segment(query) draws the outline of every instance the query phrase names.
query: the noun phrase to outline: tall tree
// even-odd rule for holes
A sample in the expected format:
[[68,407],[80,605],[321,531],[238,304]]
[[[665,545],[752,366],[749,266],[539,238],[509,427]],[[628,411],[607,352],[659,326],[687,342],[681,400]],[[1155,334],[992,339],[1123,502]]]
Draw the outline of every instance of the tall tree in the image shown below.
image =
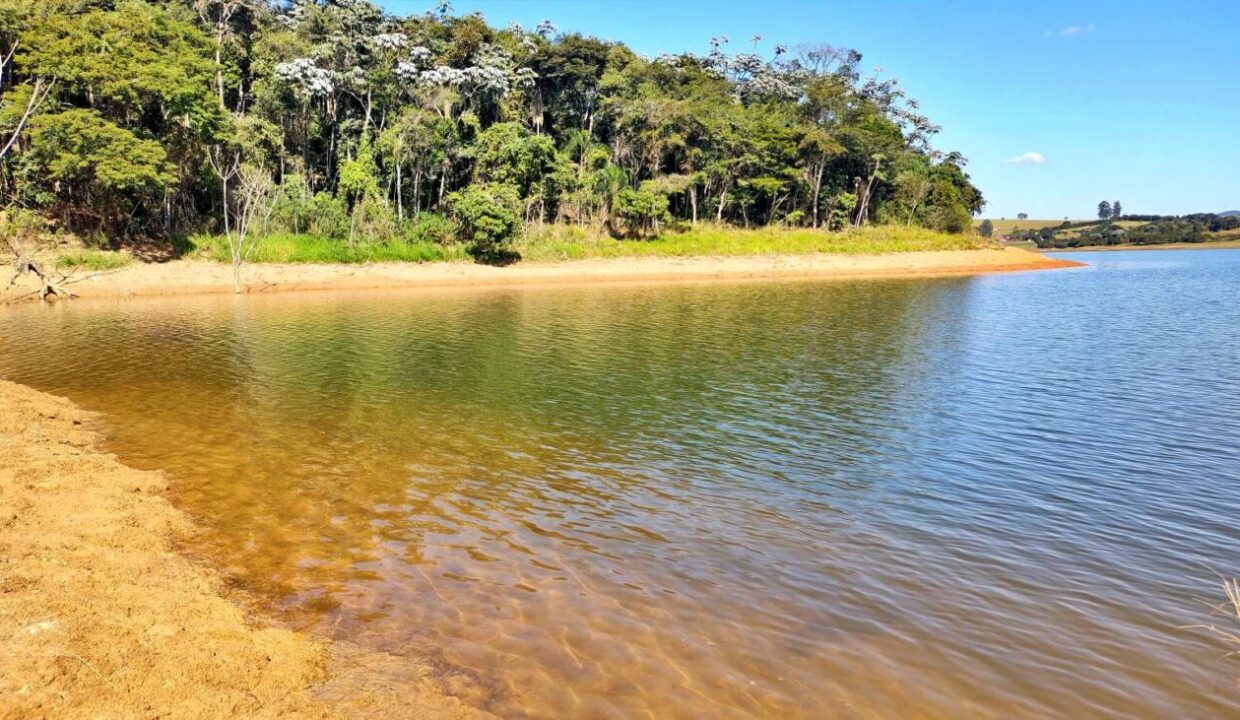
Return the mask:
[[1112,208],[1110,203],[1104,200],[1098,204],[1097,214],[1098,218],[1104,220],[1111,218],[1112,214]]

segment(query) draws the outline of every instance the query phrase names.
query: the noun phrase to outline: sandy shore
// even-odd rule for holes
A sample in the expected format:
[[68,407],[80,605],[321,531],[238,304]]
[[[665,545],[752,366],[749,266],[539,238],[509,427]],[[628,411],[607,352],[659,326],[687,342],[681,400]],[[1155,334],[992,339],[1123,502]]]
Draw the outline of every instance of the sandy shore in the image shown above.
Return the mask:
[[175,551],[175,541],[194,531],[193,525],[161,496],[167,485],[161,474],[134,470],[98,449],[91,416],[67,401],[0,379],[0,607],[0,718],[464,718],[481,716],[445,691],[444,681],[421,661],[326,644],[299,633],[259,623],[226,597],[222,577]]
[[[365,265],[267,264],[246,266],[244,277],[248,292],[413,287],[484,286],[661,282],[779,278],[839,278],[953,275],[1072,267],[1080,264],[1051,258],[1021,248],[899,253],[876,255],[834,255],[760,256],[586,260],[557,263],[521,263],[505,268],[462,263],[392,263]],[[69,288],[81,297],[118,297],[233,292],[231,265],[207,261],[175,261],[161,264],[135,264],[112,272],[78,274],[70,280]],[[10,300],[29,296],[30,286],[12,288],[7,295]]]

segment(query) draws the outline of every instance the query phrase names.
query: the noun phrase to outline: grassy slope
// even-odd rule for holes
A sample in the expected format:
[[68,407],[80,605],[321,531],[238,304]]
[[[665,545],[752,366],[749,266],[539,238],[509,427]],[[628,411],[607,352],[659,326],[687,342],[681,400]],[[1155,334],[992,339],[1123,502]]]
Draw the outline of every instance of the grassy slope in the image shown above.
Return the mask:
[[[1017,230],[1039,230],[1045,227],[1059,227],[1065,220],[1033,219],[1020,220],[1008,219],[991,219],[994,229],[993,238],[1001,238]],[[979,226],[982,220],[974,220],[974,227]],[[1069,222],[1084,222],[1080,220],[1073,220]]]
[[[1176,243],[1151,245],[1125,244],[1106,246],[1084,246],[1077,248],[1061,248],[1047,249],[1057,251],[1102,249],[1161,248],[1189,248],[1206,244],[1216,247],[1220,247],[1219,243],[1224,243],[1228,248],[1240,242],[1240,229],[1236,229],[1214,233],[1208,233],[1205,243]],[[994,238],[1001,239],[1006,235],[1017,230],[1039,229],[1043,227],[1059,227],[1064,221],[1050,220],[991,220],[995,227]],[[1071,238],[1080,235],[1083,231],[1092,230],[1093,226],[1104,221],[1073,220],[1072,223],[1092,223],[1058,231],[1056,237]],[[1123,228],[1130,229],[1146,225],[1147,221],[1121,220],[1110,223]],[[1020,244],[1036,250],[1036,244],[1029,242]],[[974,223],[975,227],[980,224],[980,220]]]
[[[1071,238],[1079,235],[1086,231],[1093,230],[1098,223],[1064,230],[1057,233],[1057,237]],[[1115,221],[1110,224],[1127,230],[1147,224],[1145,221]]]
[[[530,232],[513,244],[525,261],[559,261],[599,258],[723,256],[827,253],[853,254],[976,249],[987,244],[973,235],[950,235],[918,228],[884,226],[834,233],[806,229],[764,228],[749,230],[702,225],[683,233],[665,233],[657,238],[645,240],[619,240],[575,227],[549,227],[540,232]],[[427,243],[353,244],[305,235],[278,234],[263,239],[250,260],[254,262],[293,263],[326,263],[470,261],[465,245],[439,245]],[[230,258],[225,240],[219,236],[198,236],[191,239],[185,256],[226,261]]]
[[682,233],[666,233],[657,238],[646,240],[617,240],[606,236],[592,235],[571,227],[527,236],[515,244],[524,259],[536,261],[553,261],[598,258],[723,256],[830,253],[835,254],[856,254],[975,249],[986,245],[981,239],[971,235],[950,235],[919,228],[889,226],[869,227],[846,232],[830,233],[808,229],[762,228],[749,230],[702,225]]
[[117,269],[129,264],[134,260],[130,254],[91,249],[82,249],[65,253],[56,258],[57,268],[62,271],[101,271]]
[[[349,243],[310,235],[274,234],[261,239],[248,261],[259,263],[330,263],[349,264],[371,262],[425,262],[470,260],[463,245],[441,245],[430,243],[393,243],[387,244]],[[230,261],[229,248],[225,237],[200,235],[189,238],[185,257]]]

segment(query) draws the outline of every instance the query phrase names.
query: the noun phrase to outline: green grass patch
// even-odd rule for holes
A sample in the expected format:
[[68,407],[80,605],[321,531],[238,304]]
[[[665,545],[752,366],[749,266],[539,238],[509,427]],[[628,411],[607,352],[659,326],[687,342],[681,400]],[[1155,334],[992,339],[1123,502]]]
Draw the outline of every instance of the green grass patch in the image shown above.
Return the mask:
[[[1053,220],[1047,219],[1027,219],[1023,220],[1003,219],[992,219],[991,220],[994,229],[993,238],[998,239],[1017,231],[1026,230],[1038,230],[1049,227],[1056,228],[1067,222],[1076,223],[1089,221],[1075,220],[1070,221],[1062,219]],[[974,220],[974,229],[981,225],[982,219]]]
[[[903,252],[976,249],[993,245],[975,235],[951,235],[916,227],[875,226],[841,232],[777,227],[742,229],[704,224],[682,232],[666,232],[652,239],[617,239],[597,230],[572,226],[548,226],[540,231],[530,230],[513,244],[523,260],[548,262],[601,258],[728,256],[828,253],[839,254],[869,254]],[[472,262],[466,244],[442,244],[426,242],[353,243],[302,234],[275,234],[262,238],[251,257],[251,263],[319,263],[340,264],[374,262]],[[182,248],[184,256],[227,262],[231,259],[225,236],[202,235],[188,238]]]
[[69,252],[58,257],[56,261],[57,268],[63,271],[73,270],[100,271],[119,269],[128,265],[133,261],[132,256],[124,253],[100,250],[88,250]]
[[820,230],[771,227],[747,230],[709,225],[702,225],[684,232],[668,232],[649,240],[618,239],[572,226],[545,229],[542,233],[529,233],[514,245],[524,260],[553,261],[598,258],[726,256],[830,253],[835,254],[873,254],[903,252],[978,249],[991,244],[973,235],[951,235],[916,227],[876,226],[831,233]]
[[[250,257],[250,262],[265,263],[315,263],[352,264],[374,262],[419,262],[467,261],[472,259],[461,244],[444,245],[426,242],[354,243],[304,234],[274,234],[261,238]],[[199,235],[187,239],[184,256],[230,262],[231,258],[227,238],[219,235]]]

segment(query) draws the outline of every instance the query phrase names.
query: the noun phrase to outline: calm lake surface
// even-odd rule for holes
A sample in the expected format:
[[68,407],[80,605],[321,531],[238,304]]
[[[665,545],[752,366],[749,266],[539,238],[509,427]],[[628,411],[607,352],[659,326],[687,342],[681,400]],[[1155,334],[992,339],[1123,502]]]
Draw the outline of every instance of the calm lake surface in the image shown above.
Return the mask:
[[968,278],[229,297],[25,307],[0,311],[0,374],[102,411],[110,447],[133,466],[169,470],[174,500],[205,528],[194,549],[298,623],[396,655],[430,659],[450,692],[504,717],[579,718],[1222,718],[1240,714],[1240,668],[1206,632],[1181,627],[1211,619],[1202,601],[1222,599],[1215,571],[1240,575],[1240,250],[1081,253],[1089,268]]

